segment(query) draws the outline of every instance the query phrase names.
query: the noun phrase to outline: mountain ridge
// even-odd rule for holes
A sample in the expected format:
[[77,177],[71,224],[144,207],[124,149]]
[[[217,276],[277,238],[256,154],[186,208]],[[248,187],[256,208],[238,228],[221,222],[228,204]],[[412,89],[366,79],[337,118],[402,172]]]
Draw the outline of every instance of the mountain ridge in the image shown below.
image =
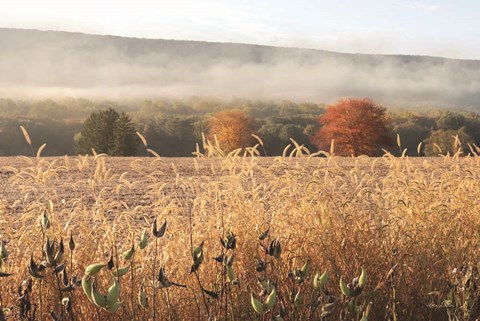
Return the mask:
[[48,29],[22,28],[18,28],[0,27],[0,32],[6,31],[17,32],[27,32],[50,33],[66,34],[82,36],[111,38],[128,39],[132,39],[146,41],[163,41],[170,42],[193,43],[198,44],[202,43],[214,45],[235,45],[256,47],[281,49],[282,50],[291,50],[310,51],[331,54],[336,54],[350,56],[364,56],[397,57],[411,57],[420,58],[450,60],[470,62],[478,62],[480,59],[456,58],[433,55],[405,54],[387,53],[374,53],[346,52],[316,48],[292,46],[286,46],[262,44],[243,42],[230,42],[184,39],[178,39],[156,38],[133,36],[126,36],[96,33],[92,33],[76,31],[69,31]]
[[60,31],[44,31],[33,29],[0,28],[0,95],[34,95],[107,96],[116,97],[125,96],[200,95],[228,97],[260,98],[328,101],[347,96],[368,96],[381,102],[399,104],[476,106],[480,101],[480,60],[458,59],[430,56],[383,54],[355,54],[315,49],[249,44],[180,40],[139,38]]

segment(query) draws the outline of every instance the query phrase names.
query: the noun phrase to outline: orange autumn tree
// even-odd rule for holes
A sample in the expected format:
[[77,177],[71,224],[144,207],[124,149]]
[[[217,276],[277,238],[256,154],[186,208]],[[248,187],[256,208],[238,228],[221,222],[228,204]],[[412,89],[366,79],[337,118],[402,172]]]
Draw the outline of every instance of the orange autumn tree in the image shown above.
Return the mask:
[[389,134],[387,117],[385,108],[375,103],[372,99],[366,98],[361,99],[357,98],[350,98],[340,100],[329,106],[324,115],[318,119],[321,127],[311,138],[312,142],[320,148],[327,151],[334,139],[334,153],[341,156],[356,156],[363,155],[374,156],[381,147],[386,147],[392,145],[392,139]]
[[223,151],[228,152],[232,151],[238,148],[244,148],[251,144],[253,140],[252,134],[254,130],[252,119],[244,113],[240,111],[228,110],[230,111],[225,111],[219,112],[211,116],[208,120],[208,136],[211,141],[213,141],[215,135],[219,143],[219,144]]

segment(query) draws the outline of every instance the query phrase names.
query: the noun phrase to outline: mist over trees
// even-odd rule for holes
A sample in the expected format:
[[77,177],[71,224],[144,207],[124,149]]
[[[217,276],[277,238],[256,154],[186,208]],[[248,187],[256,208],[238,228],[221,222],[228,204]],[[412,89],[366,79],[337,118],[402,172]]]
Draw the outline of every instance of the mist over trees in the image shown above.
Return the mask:
[[212,96],[226,98],[237,96],[255,99],[292,99],[298,101],[333,101],[341,97],[366,96],[386,104],[418,106],[430,105],[457,108],[466,108],[477,105],[480,98],[480,60],[460,60],[421,56],[349,54],[318,50],[229,43],[144,39],[110,36],[89,35],[77,33],[0,28],[0,96],[17,97],[54,97],[58,95],[70,95],[78,97],[138,98],[171,95],[182,97],[189,95]]
[[[313,152],[319,149],[310,139],[321,127],[318,120],[325,112],[327,104],[304,102],[236,99],[224,100],[207,97],[192,97],[183,99],[166,98],[147,100],[135,99],[114,101],[65,98],[61,99],[17,100],[5,98],[0,99],[0,156],[21,155],[30,155],[31,151],[25,142],[19,126],[24,126],[31,136],[34,149],[39,147],[44,143],[48,143],[42,155],[47,156],[84,153],[91,153],[91,146],[76,150],[75,135],[78,143],[80,134],[91,114],[111,108],[119,114],[125,113],[130,119],[128,132],[133,133],[122,143],[117,144],[117,149],[128,141],[134,140],[137,147],[141,146],[140,139],[133,134],[137,130],[147,138],[149,147],[163,156],[192,156],[197,144],[202,142],[202,133],[209,134],[208,120],[218,112],[237,110],[249,117],[255,133],[264,141],[266,155],[270,156],[281,155],[285,146],[291,143],[290,138],[303,145]],[[389,121],[388,132],[393,140],[398,132],[401,137],[402,149],[407,149],[407,155],[418,156],[417,148],[420,142],[420,155],[435,156],[440,154],[436,144],[442,149],[442,155],[450,151],[456,134],[462,143],[465,153],[470,152],[467,143],[480,145],[480,116],[472,111],[453,112],[442,109],[430,108],[391,108],[387,106],[386,115]],[[113,154],[126,154],[112,148],[96,147],[95,151]],[[396,155],[400,155],[399,148],[396,146],[388,149]],[[137,148],[136,154],[145,155],[143,148]],[[115,136],[119,136],[122,131],[117,130]]]

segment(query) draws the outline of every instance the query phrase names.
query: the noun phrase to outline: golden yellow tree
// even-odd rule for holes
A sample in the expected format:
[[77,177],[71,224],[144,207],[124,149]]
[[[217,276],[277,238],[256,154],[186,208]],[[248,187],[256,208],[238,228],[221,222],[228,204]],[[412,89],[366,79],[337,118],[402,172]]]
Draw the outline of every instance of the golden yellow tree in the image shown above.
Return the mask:
[[208,138],[213,141],[215,135],[220,146],[225,152],[229,152],[239,148],[245,148],[252,142],[253,138],[251,135],[254,131],[252,119],[243,112],[231,110],[217,113],[211,116],[208,121]]

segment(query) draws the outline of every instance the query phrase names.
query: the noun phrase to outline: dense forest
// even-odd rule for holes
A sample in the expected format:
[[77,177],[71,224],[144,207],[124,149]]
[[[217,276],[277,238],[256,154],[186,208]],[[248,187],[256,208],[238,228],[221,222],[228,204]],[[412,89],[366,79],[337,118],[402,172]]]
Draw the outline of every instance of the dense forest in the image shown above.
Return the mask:
[[[148,142],[148,146],[162,156],[192,156],[197,142],[201,142],[203,133],[207,132],[207,120],[216,113],[227,110],[239,110],[251,117],[256,134],[262,139],[265,145],[265,154],[269,156],[280,155],[287,144],[291,143],[290,138],[316,152],[317,148],[311,141],[311,137],[319,128],[318,118],[323,115],[327,106],[323,104],[306,102],[302,103],[287,101],[247,100],[239,99],[225,100],[203,97],[193,97],[188,99],[171,99],[107,101],[69,98],[59,99],[26,100],[0,99],[0,156],[23,155],[30,155],[31,151],[23,136],[19,126],[24,126],[30,135],[34,148],[47,143],[43,155],[47,156],[76,154],[75,137],[82,129],[83,122],[94,112],[111,108],[117,111],[126,113],[133,121],[137,130],[144,135]],[[454,153],[453,145],[454,139],[457,135],[468,153],[467,143],[480,145],[480,115],[472,111],[460,111],[452,112],[445,109],[425,108],[391,108],[387,107],[390,136],[400,135],[402,149],[407,149],[407,154],[413,156],[423,155],[432,156],[447,152]],[[141,142],[138,137],[138,155],[145,155],[145,150],[140,148]],[[391,152],[399,155],[400,149],[392,145]],[[421,149],[417,147],[422,142]]]

